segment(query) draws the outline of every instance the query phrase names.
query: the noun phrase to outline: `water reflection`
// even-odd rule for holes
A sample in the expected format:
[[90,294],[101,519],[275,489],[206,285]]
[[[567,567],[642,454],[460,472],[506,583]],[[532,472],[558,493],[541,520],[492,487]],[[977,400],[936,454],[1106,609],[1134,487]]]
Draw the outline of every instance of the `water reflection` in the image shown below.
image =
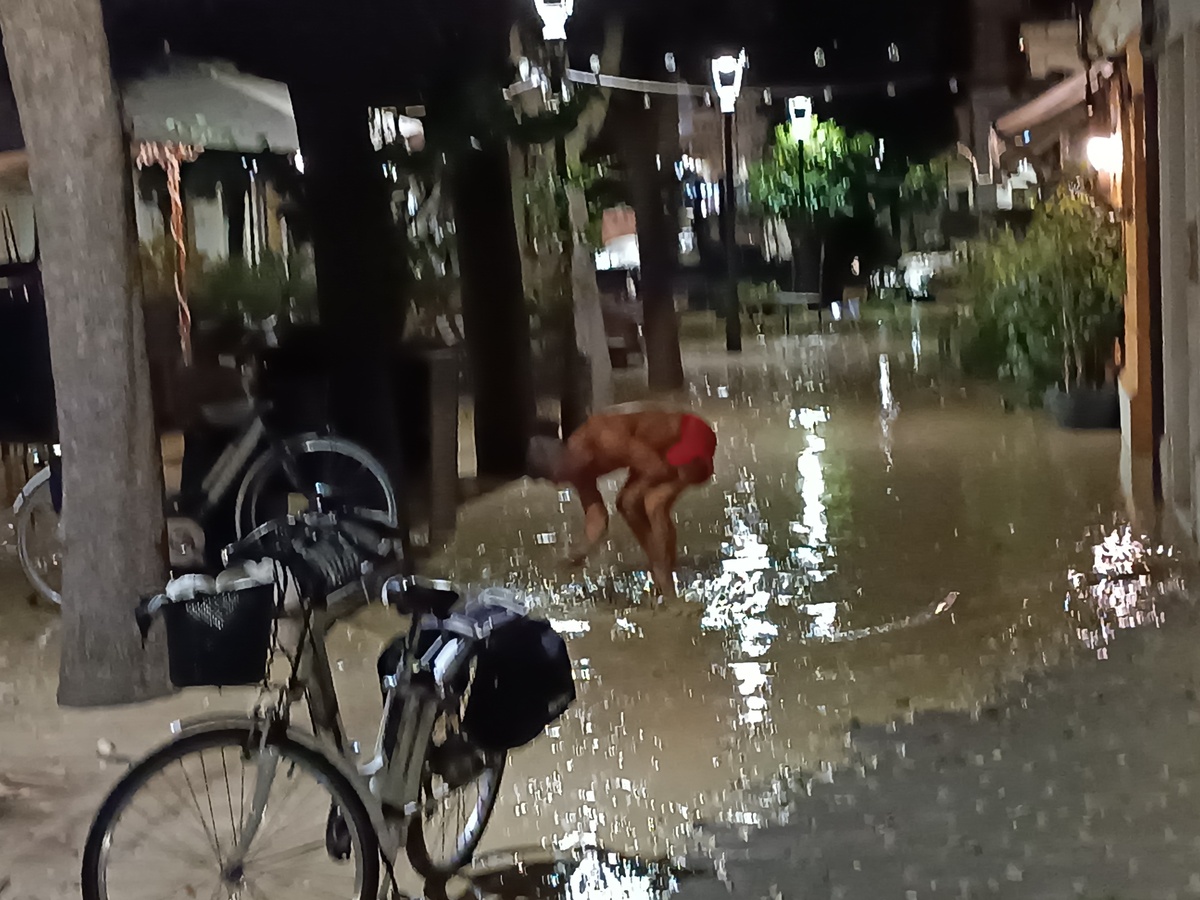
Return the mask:
[[[455,885],[426,885],[426,896],[431,900],[578,900],[663,900],[678,891],[680,882],[689,873],[667,862],[646,862],[601,849],[593,849],[574,856],[530,862],[522,853],[513,854],[515,861],[499,863],[483,859],[455,882],[467,881],[466,888]],[[493,860],[506,854],[492,854]]]
[[893,425],[899,414],[899,407],[893,394],[890,357],[885,353],[879,355],[879,382],[881,403],[880,422],[882,437],[882,444],[887,462],[887,472],[891,472],[894,466],[892,433]]
[[1118,631],[1145,626],[1160,627],[1166,619],[1161,607],[1165,594],[1181,589],[1176,576],[1172,576],[1168,568],[1174,556],[1174,549],[1147,546],[1135,537],[1131,527],[1127,525],[1109,533],[1092,548],[1092,565],[1090,573],[1072,569],[1067,573],[1071,586],[1066,608],[1079,622],[1077,633],[1081,642],[1101,658],[1107,658],[1108,647]]

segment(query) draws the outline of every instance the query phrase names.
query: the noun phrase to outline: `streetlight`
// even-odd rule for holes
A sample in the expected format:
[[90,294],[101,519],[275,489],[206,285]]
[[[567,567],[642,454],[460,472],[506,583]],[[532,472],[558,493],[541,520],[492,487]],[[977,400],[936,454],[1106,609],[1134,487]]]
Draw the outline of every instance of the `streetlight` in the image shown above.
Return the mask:
[[813,116],[813,102],[811,97],[805,96],[795,96],[788,99],[788,111],[792,138],[799,143],[804,143],[811,139],[815,125],[815,120]]
[[741,90],[744,71],[747,64],[744,48],[737,57],[725,55],[712,60],[713,85],[719,99],[724,121],[724,178],[721,211],[722,233],[726,251],[727,264],[726,342],[728,351],[740,352],[742,348],[737,273],[735,220],[736,216],[736,203],[734,183],[735,160],[733,139],[734,123],[737,103]]
[[[577,343],[574,302],[573,273],[574,239],[569,200],[558,203],[561,253],[559,264],[560,287],[565,291],[568,302],[564,317],[564,375],[562,387],[560,419],[563,439],[567,438],[586,418],[586,406],[581,395],[583,376]],[[567,70],[566,25],[573,12],[574,0],[533,0],[542,22],[544,39],[551,47],[551,79],[555,96],[554,105],[560,111],[567,98]],[[565,135],[560,130],[554,138],[554,158],[556,175],[565,197],[568,183],[568,167]]]
[[574,0],[535,0],[535,5],[543,24],[543,35],[545,40],[549,42],[553,41],[566,42],[566,23],[573,12]]

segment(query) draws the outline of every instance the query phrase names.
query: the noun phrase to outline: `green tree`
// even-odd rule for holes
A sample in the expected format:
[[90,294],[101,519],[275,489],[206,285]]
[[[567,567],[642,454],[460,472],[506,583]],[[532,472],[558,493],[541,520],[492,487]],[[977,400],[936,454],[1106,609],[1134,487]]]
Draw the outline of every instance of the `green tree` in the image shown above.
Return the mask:
[[[947,173],[944,161],[936,159],[930,162],[910,164],[898,189],[894,209],[901,211],[907,221],[913,249],[920,249],[922,243],[917,223],[917,216],[926,216],[936,212],[944,199],[947,188]],[[903,243],[902,235],[898,232],[896,236]]]
[[751,203],[757,211],[783,220],[787,225],[793,246],[794,278],[798,279],[796,268],[815,257],[817,290],[823,293],[825,260],[828,243],[836,228],[849,220],[874,218],[871,198],[876,172],[875,155],[876,141],[870,133],[849,134],[833,120],[818,121],[808,141],[798,142],[787,125],[777,129],[775,145],[769,158],[751,167],[749,182]]

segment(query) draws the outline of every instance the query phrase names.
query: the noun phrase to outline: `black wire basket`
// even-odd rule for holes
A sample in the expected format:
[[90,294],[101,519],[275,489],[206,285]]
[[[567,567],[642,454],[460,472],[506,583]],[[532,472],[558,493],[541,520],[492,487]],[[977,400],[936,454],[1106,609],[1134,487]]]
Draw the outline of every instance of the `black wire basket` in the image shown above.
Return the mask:
[[179,688],[202,686],[220,687],[259,684],[264,682],[269,664],[276,607],[274,583],[236,591],[198,596],[190,600],[167,603],[161,608],[167,631],[170,679]]

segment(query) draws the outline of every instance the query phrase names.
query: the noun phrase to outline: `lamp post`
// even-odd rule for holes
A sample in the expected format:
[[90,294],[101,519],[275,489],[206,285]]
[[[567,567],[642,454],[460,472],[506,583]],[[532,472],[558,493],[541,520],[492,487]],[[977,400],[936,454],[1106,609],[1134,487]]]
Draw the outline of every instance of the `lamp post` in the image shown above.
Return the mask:
[[724,122],[724,174],[721,210],[722,236],[726,252],[727,268],[726,328],[727,351],[740,353],[742,346],[737,274],[736,243],[736,206],[734,173],[735,159],[733,137],[736,108],[741,89],[746,58],[744,49],[739,56],[725,55],[711,61],[714,87],[719,99]]
[[[560,426],[564,440],[586,420],[586,404],[582,396],[582,376],[576,331],[573,280],[574,237],[567,186],[569,177],[565,134],[558,132],[554,140],[554,165],[562,196],[558,205],[561,248],[558,266],[559,284],[566,294],[563,334],[564,350],[564,375],[560,399]],[[553,94],[552,108],[561,111],[568,92],[567,72],[566,25],[573,11],[574,0],[533,0],[543,24],[543,37],[550,49],[550,77]]]

